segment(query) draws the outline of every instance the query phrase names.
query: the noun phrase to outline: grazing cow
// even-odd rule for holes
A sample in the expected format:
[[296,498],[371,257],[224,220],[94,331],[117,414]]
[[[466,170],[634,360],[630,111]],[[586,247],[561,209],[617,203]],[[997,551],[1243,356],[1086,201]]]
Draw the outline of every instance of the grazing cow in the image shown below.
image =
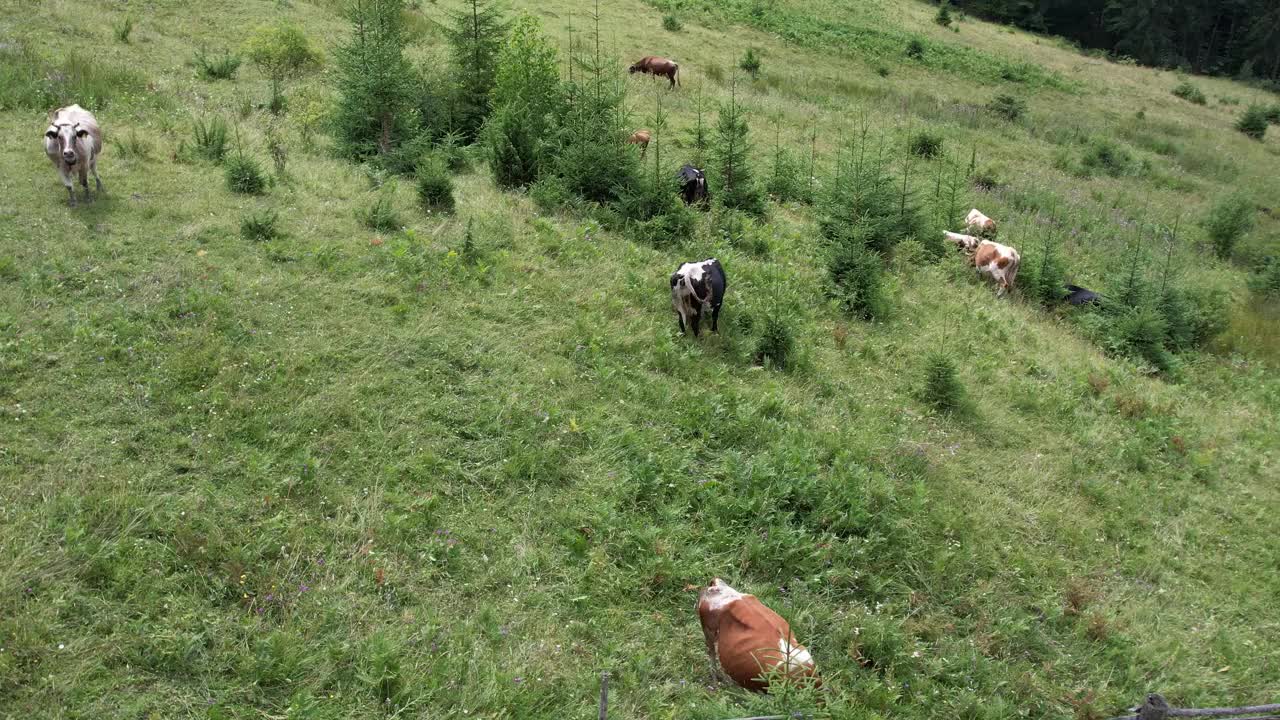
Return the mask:
[[679,65],[670,59],[654,56],[647,56],[628,67],[630,74],[638,72],[665,77],[670,81],[670,87],[674,89],[678,84]]
[[647,150],[647,148],[651,139],[651,135],[649,131],[645,130],[637,130],[629,136],[626,142],[630,144],[640,145],[641,151],[641,156],[642,160]]
[[976,249],[981,240],[980,238],[970,235],[944,231],[944,238],[953,243],[960,249],[968,253],[973,253]]
[[997,232],[997,226],[994,220],[984,214],[975,208],[970,211],[966,218],[965,225],[966,232],[986,237],[995,237]]
[[726,584],[718,577],[700,593],[697,607],[713,675],[718,667],[741,687],[755,691],[767,691],[769,675],[779,673],[784,677],[796,679],[811,678],[815,686],[821,686],[813,660],[808,650],[797,641],[786,621],[752,595],[744,595]]
[[690,328],[695,337],[699,336],[701,319],[706,311],[711,310],[711,332],[718,332],[718,319],[726,287],[725,273],[717,259],[711,258],[700,262],[682,264],[670,279],[673,307],[679,318],[680,331],[685,334]]
[[709,192],[705,176],[702,170],[695,168],[688,164],[684,164],[677,176],[681,186],[681,195],[686,205],[691,205],[695,203],[704,203],[709,200]]
[[1088,304],[1101,304],[1102,298],[1098,293],[1076,285],[1068,284],[1065,287],[1067,294],[1063,300],[1071,305],[1078,306]]
[[73,176],[78,169],[79,180],[83,187],[86,201],[92,201],[87,181],[89,171],[94,175],[97,192],[104,190],[96,168],[97,158],[102,149],[102,135],[94,115],[76,104],[54,111],[45,134],[45,147],[47,155],[58,171],[69,196],[69,206],[74,207],[76,203]]
[[973,256],[975,266],[979,273],[990,277],[995,280],[998,286],[997,296],[1005,294],[1012,290],[1020,264],[1020,255],[1014,248],[987,240],[983,240],[978,246]]

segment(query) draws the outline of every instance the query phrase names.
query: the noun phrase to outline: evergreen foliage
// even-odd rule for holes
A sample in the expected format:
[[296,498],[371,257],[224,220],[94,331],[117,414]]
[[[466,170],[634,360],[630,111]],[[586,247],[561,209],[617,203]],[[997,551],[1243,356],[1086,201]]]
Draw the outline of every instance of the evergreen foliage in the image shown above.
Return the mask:
[[1253,229],[1255,207],[1249,199],[1239,193],[1219,199],[1202,223],[1217,256],[1224,259],[1230,257],[1239,240]]
[[1182,81],[1172,92],[1173,95],[1198,105],[1207,105],[1207,99],[1203,92],[1195,85],[1187,81]]
[[455,209],[454,187],[445,158],[436,153],[427,153],[422,156],[415,173],[415,187],[420,206],[427,211],[451,212]]
[[941,411],[950,413],[963,409],[966,404],[966,395],[965,390],[958,376],[958,370],[950,356],[942,352],[936,352],[929,355],[925,364],[924,383],[921,392],[921,400]]
[[753,81],[757,79],[762,65],[760,58],[753,48],[748,47],[744,56],[739,65],[739,67],[751,77]]
[[726,208],[740,210],[757,217],[763,217],[767,211],[764,195],[756,182],[750,160],[751,148],[746,110],[737,100],[736,82],[731,85],[731,96],[729,102],[721,104],[711,147],[713,166],[717,174],[718,193],[714,198]]
[[1027,105],[1025,101],[1015,96],[1001,93],[986,105],[988,111],[1010,122],[1017,122],[1027,112]]
[[[407,43],[403,0],[354,0],[347,10],[353,31],[349,40],[335,50],[337,102],[333,112],[333,132],[339,152],[348,158],[359,159],[392,153],[417,130],[418,114],[414,110],[415,73],[403,53]],[[407,163],[407,168],[412,168],[414,158]]]
[[462,11],[450,13],[452,25],[445,30],[450,44],[454,74],[454,93],[452,105],[454,127],[470,141],[477,139],[484,123],[490,113],[492,94],[496,83],[498,59],[508,28],[500,4],[486,0],[466,0]]
[[509,38],[499,55],[492,101],[493,111],[485,129],[484,138],[495,180],[502,187],[522,187],[533,183],[550,163],[548,139],[554,137],[557,119],[563,107],[563,100],[556,49],[542,33],[539,20],[526,14],[513,23]]
[[1264,139],[1269,123],[1270,114],[1267,107],[1255,104],[1249,106],[1237,121],[1236,129],[1253,139],[1260,141]]

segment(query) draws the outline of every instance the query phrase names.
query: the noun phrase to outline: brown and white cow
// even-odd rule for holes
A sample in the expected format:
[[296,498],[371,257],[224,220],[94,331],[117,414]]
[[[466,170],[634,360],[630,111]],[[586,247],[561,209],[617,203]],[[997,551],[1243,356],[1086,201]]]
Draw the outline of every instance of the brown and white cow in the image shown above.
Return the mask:
[[944,231],[944,239],[956,245],[959,249],[968,253],[973,253],[981,241],[981,238],[965,234]]
[[51,116],[50,124],[45,133],[45,147],[47,155],[58,171],[69,196],[69,205],[74,207],[76,203],[73,176],[78,171],[80,182],[83,187],[86,201],[92,201],[87,181],[88,173],[92,171],[99,194],[104,189],[96,168],[97,158],[103,147],[101,131],[95,117],[77,104],[57,109]]
[[651,139],[651,135],[649,131],[645,130],[637,130],[629,136],[626,142],[630,144],[634,144],[639,146],[641,150],[641,158],[643,158],[646,152]]
[[714,673],[718,667],[738,685],[749,690],[767,691],[770,677],[811,680],[815,686],[821,686],[813,659],[808,650],[796,640],[786,620],[760,602],[755,596],[741,593],[726,584],[718,577],[700,593],[697,607],[704,634],[707,653]]
[[965,222],[965,232],[987,237],[995,237],[997,232],[997,226],[994,220],[984,214],[975,208],[970,211],[967,216]]
[[630,66],[627,71],[632,74],[638,72],[665,77],[670,81],[670,87],[674,88],[678,85],[679,64],[667,58],[655,56],[646,56]]
[[1011,247],[984,239],[977,247],[973,257],[975,267],[979,273],[992,278],[998,285],[997,296],[1005,294],[1012,290],[1020,264],[1020,256],[1017,250]]

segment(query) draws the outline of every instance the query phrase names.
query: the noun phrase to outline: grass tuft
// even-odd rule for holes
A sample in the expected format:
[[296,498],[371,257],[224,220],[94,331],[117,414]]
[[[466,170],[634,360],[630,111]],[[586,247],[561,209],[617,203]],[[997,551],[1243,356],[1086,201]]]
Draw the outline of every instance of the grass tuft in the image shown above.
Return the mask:
[[240,224],[240,234],[243,239],[255,242],[267,242],[284,236],[279,226],[279,214],[274,210],[264,210],[252,213],[243,217]]
[[199,75],[208,80],[233,80],[242,62],[240,56],[225,51],[219,56],[211,56],[202,48],[196,51],[192,61],[196,68]]

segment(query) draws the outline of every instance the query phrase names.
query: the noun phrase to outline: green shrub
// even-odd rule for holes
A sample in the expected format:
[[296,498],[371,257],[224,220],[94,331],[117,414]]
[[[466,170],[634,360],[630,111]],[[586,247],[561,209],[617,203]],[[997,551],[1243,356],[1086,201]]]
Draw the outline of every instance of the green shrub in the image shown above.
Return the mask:
[[943,0],[934,18],[934,22],[940,26],[950,28],[953,22],[949,7],[949,1]]
[[1009,122],[1016,122],[1026,114],[1027,108],[1026,102],[1020,98],[1009,94],[999,94],[987,104],[987,110]]
[[773,313],[769,313],[765,318],[762,324],[761,333],[757,341],[755,353],[755,361],[768,367],[784,370],[790,366],[795,348],[795,339],[789,324]]
[[415,182],[418,199],[422,208],[427,211],[453,212],[455,205],[453,181],[444,158],[435,154],[428,154],[422,159],[417,168]]
[[242,194],[257,195],[264,193],[267,186],[267,178],[260,163],[254,158],[244,153],[242,147],[237,153],[226,159],[224,172],[228,189],[233,192]]
[[672,32],[680,32],[683,27],[681,21],[676,16],[668,14],[663,17],[662,25],[665,30]]
[[249,59],[269,78],[271,89],[269,107],[273,113],[279,114],[284,108],[283,84],[286,80],[307,70],[319,66],[321,61],[319,52],[299,27],[285,22],[272,25],[265,25],[257,28],[245,43],[244,50]]
[[829,246],[828,273],[830,280],[829,292],[840,304],[843,310],[853,316],[865,320],[883,319],[887,315],[888,303],[883,286],[883,262],[880,255],[872,250],[858,236],[849,236]]
[[1267,258],[1262,264],[1249,278],[1249,287],[1254,294],[1267,298],[1280,298],[1280,261],[1275,258]]
[[875,68],[875,72],[881,77],[887,78],[890,74],[890,70],[887,66],[879,65]]
[[1269,111],[1265,106],[1254,104],[1249,106],[1236,123],[1236,129],[1254,139],[1260,141],[1264,139],[1268,125]]
[[765,216],[767,209],[764,194],[756,182],[751,164],[751,146],[746,111],[736,100],[736,84],[731,90],[731,100],[721,105],[711,150],[719,193],[714,196],[715,201],[727,208],[741,210],[757,217]]
[[1207,98],[1199,88],[1188,81],[1182,81],[1172,92],[1173,95],[1198,105],[1207,105]]
[[913,135],[909,141],[909,148],[912,153],[918,156],[931,159],[938,157],[942,152],[943,140],[942,136],[937,134],[926,131],[923,131]]
[[1036,250],[1023,253],[1018,279],[1018,283],[1024,295],[1046,307],[1053,307],[1060,303],[1066,295],[1066,269],[1051,237],[1046,233],[1044,242]]
[[241,237],[247,240],[257,242],[264,242],[276,239],[283,236],[278,224],[279,217],[277,212],[273,210],[264,210],[264,211],[252,213],[243,217],[240,224],[240,231]]
[[1165,319],[1155,308],[1144,306],[1127,309],[1115,322],[1113,340],[1116,349],[1135,358],[1143,360],[1159,371],[1166,372],[1173,367],[1173,359],[1164,344],[1166,336],[1167,326]]
[[[332,125],[338,152],[351,160],[389,154],[415,135],[420,114],[415,106],[415,93],[420,90],[418,77],[404,54],[407,38],[403,3],[399,0],[353,3],[349,17],[353,30],[348,41],[334,50],[336,70],[334,78],[338,94],[332,113]],[[417,155],[404,157],[401,173],[411,172],[417,161]]]
[[1230,257],[1239,240],[1252,230],[1255,218],[1255,206],[1245,195],[1235,194],[1220,199],[1211,210],[1209,214],[1202,222],[1217,256],[1224,259]]
[[1093,137],[1085,148],[1080,163],[1081,174],[1090,175],[1101,173],[1113,177],[1120,177],[1137,173],[1137,167],[1132,154],[1124,145],[1105,137]]
[[386,184],[378,194],[372,204],[365,208],[357,208],[356,217],[364,226],[376,231],[389,232],[399,229],[402,225],[400,218],[395,209],[394,196],[395,182]]
[[1271,105],[1265,107],[1264,114],[1269,124],[1280,125],[1280,101]]
[[750,76],[753,80],[757,80],[761,67],[761,60],[753,48],[748,47],[744,56],[740,62],[739,67]]
[[1180,352],[1203,347],[1225,330],[1229,315],[1227,297],[1221,291],[1203,290],[1187,290],[1169,285],[1159,297],[1158,309],[1165,322],[1165,343],[1169,349]]
[[548,175],[541,178],[529,188],[529,196],[539,210],[545,213],[553,212],[565,207],[572,199],[572,194],[570,190],[561,178],[555,175]]
[[221,163],[226,156],[228,145],[228,127],[225,120],[220,116],[213,116],[207,122],[202,119],[196,119],[193,124],[193,135],[196,153],[201,157],[215,163]]
[[940,352],[930,353],[926,360],[923,386],[919,395],[925,403],[943,412],[951,413],[963,409],[966,404],[965,390],[959,379],[956,365],[949,356]]
[[923,59],[925,52],[925,47],[922,41],[916,38],[912,38],[906,45],[905,53],[909,58],[918,59]]
[[240,56],[232,54],[226,50],[220,57],[214,57],[207,54],[204,49],[198,49],[192,61],[196,68],[199,75],[209,80],[230,80],[234,78],[242,62]]

